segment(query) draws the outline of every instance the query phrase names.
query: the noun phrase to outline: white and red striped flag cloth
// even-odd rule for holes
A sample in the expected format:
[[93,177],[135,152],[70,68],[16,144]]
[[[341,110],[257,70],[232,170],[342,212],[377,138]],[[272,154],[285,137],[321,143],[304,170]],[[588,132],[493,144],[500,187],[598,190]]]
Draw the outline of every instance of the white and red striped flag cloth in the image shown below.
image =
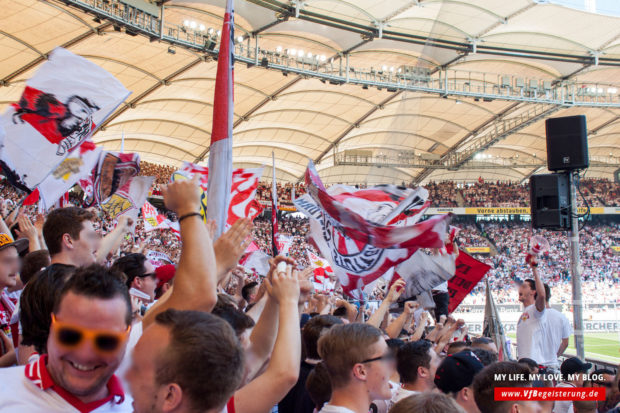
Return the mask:
[[[232,182],[229,207],[226,225],[230,226],[235,223],[238,219],[247,218],[254,220],[263,210],[262,205],[255,200],[255,197],[260,178],[263,172],[263,168],[252,168],[246,169],[236,168],[232,174]],[[203,196],[201,204],[206,207],[207,200],[205,195],[208,191],[209,169],[189,162],[184,162],[181,171],[181,176],[177,173],[173,174],[174,179],[192,178],[194,174],[200,174],[200,184]]]
[[149,232],[158,229],[168,229],[170,221],[163,215],[159,213],[155,207],[149,202],[145,201],[141,209],[145,232]]
[[0,127],[6,134],[0,154],[3,169],[10,182],[27,191],[33,190],[75,150],[83,142],[90,137],[109,116],[131,93],[115,78],[102,68],[88,60],[61,48],[55,48],[48,59],[26,83],[25,89],[19,101],[10,106],[0,118]]
[[23,202],[24,205],[33,205],[39,202],[39,210],[46,211],[53,207],[64,207],[68,202],[68,190],[81,180],[86,179],[91,173],[98,161],[102,150],[100,147],[96,147],[92,141],[88,140],[80,145],[78,149],[70,153],[53,172],[46,177]]
[[227,222],[232,182],[232,141],[234,110],[233,90],[234,78],[234,19],[233,0],[227,0],[223,25],[222,29],[215,86],[213,121],[208,165],[210,171],[209,178],[207,219],[215,220],[217,226],[214,238],[218,238],[223,232]]
[[[314,165],[310,161],[306,174],[306,185],[309,193],[295,200],[296,208],[310,218],[311,235],[321,255],[330,261],[345,293],[355,296],[366,285],[382,276],[392,268],[407,260],[420,248],[443,248],[451,215],[436,216],[422,222],[412,222],[421,216],[424,209],[428,207],[428,192],[423,188],[410,189],[388,185],[381,185],[362,190],[342,185],[335,185],[326,190],[316,172]],[[406,225],[401,225],[403,220],[407,220]]]

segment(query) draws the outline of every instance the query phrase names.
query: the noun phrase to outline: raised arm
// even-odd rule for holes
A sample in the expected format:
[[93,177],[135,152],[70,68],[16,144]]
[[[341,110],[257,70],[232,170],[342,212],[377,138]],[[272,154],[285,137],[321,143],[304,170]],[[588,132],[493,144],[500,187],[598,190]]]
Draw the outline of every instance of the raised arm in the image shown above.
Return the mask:
[[424,333],[428,318],[428,314],[425,310],[420,316],[419,322],[415,329],[414,333],[411,337],[411,341],[416,341],[421,339]]
[[231,271],[237,266],[239,260],[252,240],[250,237],[252,226],[252,222],[248,219],[240,219],[233,224],[230,229],[221,235],[214,243],[214,251],[216,259],[217,278],[218,282],[223,280],[227,275]]
[[405,303],[403,313],[387,327],[386,332],[390,338],[397,338],[400,334],[406,324],[410,323],[413,316],[415,310],[418,305],[414,301],[409,301]]
[[538,270],[538,262],[534,257],[530,262],[530,264],[534,277],[536,289],[536,295],[535,304],[537,311],[541,313],[544,312],[546,305],[546,295],[544,285],[540,277]]
[[215,258],[212,240],[204,223],[199,213],[199,194],[197,176],[193,179],[173,182],[162,190],[166,207],[176,213],[179,218],[182,243],[181,255],[176,272],[172,291],[165,301],[147,312],[143,320],[144,329],[151,324],[157,314],[171,308],[182,310],[193,310],[210,312],[217,302],[217,283]]
[[383,320],[385,315],[388,311],[390,306],[395,302],[396,302],[404,290],[405,284],[405,280],[399,279],[393,284],[388,293],[386,297],[382,302],[378,309],[372,314],[366,324],[379,328]]
[[266,280],[269,295],[277,301],[279,306],[279,327],[273,352],[268,366],[264,373],[236,392],[234,396],[235,412],[240,413],[262,413],[269,412],[275,404],[279,402],[297,382],[299,371],[301,355],[301,337],[299,325],[298,302],[300,293],[298,275],[293,272],[291,266],[287,266],[286,272],[275,273],[272,277],[272,281]]
[[96,261],[100,264],[104,263],[110,253],[117,250],[120,246],[122,244],[123,238],[133,224],[133,220],[129,217],[125,215],[121,215],[118,219],[115,229],[110,232],[102,239],[100,247],[97,252]]
[[[258,372],[272,353],[274,346],[278,329],[279,307],[278,301],[270,294],[266,294],[261,300],[265,300],[262,311],[250,336],[250,345],[246,352],[246,369],[248,377],[252,379]],[[294,264],[294,260],[280,256],[270,260],[270,267],[269,278],[273,278],[273,273],[276,269],[279,262],[286,262],[290,264]]]
[[38,235],[37,230],[28,216],[23,214],[18,217],[18,225],[19,229],[15,230],[18,236],[28,239],[29,243],[28,248],[30,252],[36,251],[41,249]]

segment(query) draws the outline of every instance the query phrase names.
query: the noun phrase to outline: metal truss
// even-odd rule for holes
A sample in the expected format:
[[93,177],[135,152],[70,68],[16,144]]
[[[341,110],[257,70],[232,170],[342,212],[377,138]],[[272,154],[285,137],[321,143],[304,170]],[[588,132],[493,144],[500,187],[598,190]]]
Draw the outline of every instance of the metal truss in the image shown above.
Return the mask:
[[[477,101],[501,100],[567,107],[587,107],[620,108],[620,96],[618,88],[611,84],[581,83],[570,80],[556,81],[528,78],[519,75],[499,74],[443,69],[432,71],[417,67],[381,68],[362,68],[349,66],[349,53],[342,52],[337,60],[320,57],[292,56],[285,50],[265,50],[260,47],[258,33],[242,36],[243,40],[235,45],[235,58],[238,62],[280,71],[285,75],[295,74],[305,78],[315,78],[334,85],[355,84],[365,88],[372,87],[392,92],[405,91],[434,94],[442,97],[471,98]],[[98,18],[110,20],[118,31],[122,26],[129,35],[145,35],[152,41],[161,41],[202,53],[207,57],[217,58],[220,38],[215,31],[197,30],[165,22],[165,6],[161,3],[159,15],[154,15],[117,0],[54,0],[93,14]]]
[[[395,153],[369,156],[352,155],[342,152],[335,155],[334,160],[334,165],[353,166],[361,166],[399,168],[413,169],[448,170],[471,170],[494,169],[505,169],[507,168],[518,169],[547,168],[547,164],[544,160],[533,162],[527,162],[519,161],[518,158],[489,158],[485,161],[469,160],[457,166],[438,161],[428,160],[416,155],[407,156],[401,153],[402,157]],[[616,168],[620,167],[620,159],[616,157],[600,157],[590,156],[590,167],[612,167]]]

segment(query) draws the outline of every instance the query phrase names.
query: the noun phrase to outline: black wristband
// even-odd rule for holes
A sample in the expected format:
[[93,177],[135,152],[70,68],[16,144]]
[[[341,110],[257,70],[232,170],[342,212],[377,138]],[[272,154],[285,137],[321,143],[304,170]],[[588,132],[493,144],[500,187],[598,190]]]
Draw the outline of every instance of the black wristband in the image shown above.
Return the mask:
[[197,212],[193,212],[184,215],[178,218],[178,222],[181,223],[181,221],[189,217],[194,216],[201,216],[201,213]]

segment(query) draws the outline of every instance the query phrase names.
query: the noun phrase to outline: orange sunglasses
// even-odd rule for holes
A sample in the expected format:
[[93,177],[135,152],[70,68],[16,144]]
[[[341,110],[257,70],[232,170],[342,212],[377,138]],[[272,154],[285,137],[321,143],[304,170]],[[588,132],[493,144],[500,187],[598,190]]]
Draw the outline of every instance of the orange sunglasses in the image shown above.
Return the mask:
[[55,314],[52,314],[52,330],[57,343],[67,350],[74,349],[82,345],[85,340],[90,340],[95,350],[103,355],[110,355],[116,352],[128,338],[132,326],[128,326],[126,330],[122,332],[106,330],[93,329],[89,329],[61,322],[56,319]]

